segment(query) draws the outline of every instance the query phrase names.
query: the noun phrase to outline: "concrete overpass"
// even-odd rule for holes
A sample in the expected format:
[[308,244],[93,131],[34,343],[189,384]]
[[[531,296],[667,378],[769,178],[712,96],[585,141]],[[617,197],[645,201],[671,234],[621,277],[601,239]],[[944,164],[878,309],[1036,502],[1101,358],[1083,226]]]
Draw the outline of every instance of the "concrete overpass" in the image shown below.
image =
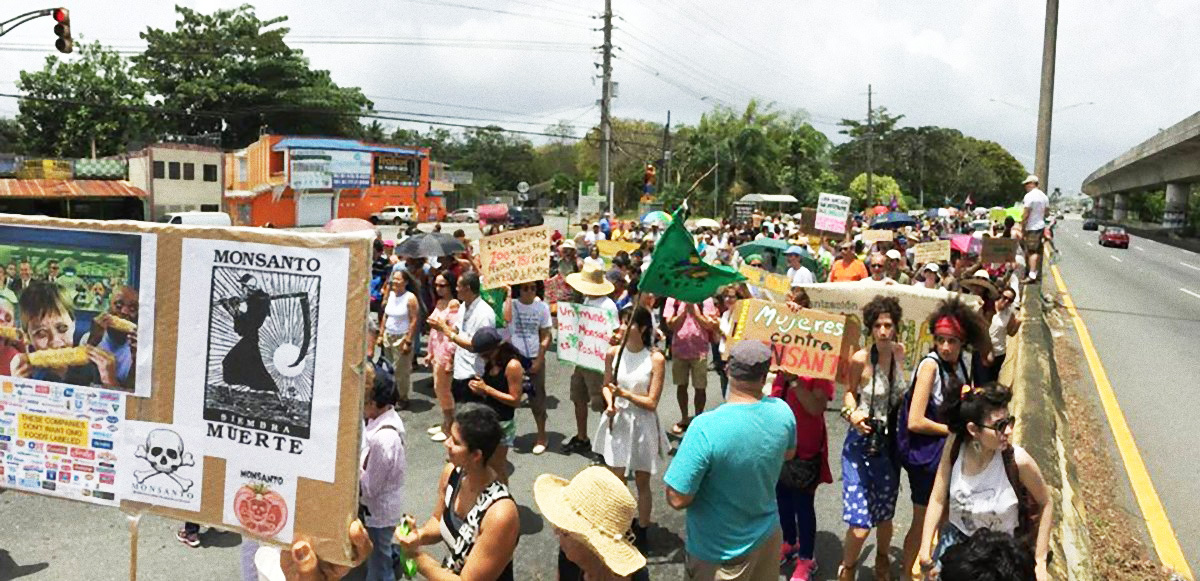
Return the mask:
[[1129,196],[1166,187],[1166,201],[1163,222],[1164,228],[1181,228],[1185,223],[1190,186],[1200,180],[1200,111],[1173,126],[1159,133],[1096,170],[1084,180],[1081,190],[1095,200],[1094,206],[1099,217],[1120,221],[1126,218]]

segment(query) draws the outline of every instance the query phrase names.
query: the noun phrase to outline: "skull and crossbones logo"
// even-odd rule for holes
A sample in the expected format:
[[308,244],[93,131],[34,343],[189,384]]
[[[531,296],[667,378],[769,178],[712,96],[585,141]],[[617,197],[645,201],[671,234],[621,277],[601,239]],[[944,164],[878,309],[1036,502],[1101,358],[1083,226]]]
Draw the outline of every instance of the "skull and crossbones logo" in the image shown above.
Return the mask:
[[144,460],[149,463],[151,469],[147,470],[135,471],[134,476],[139,484],[145,483],[148,479],[160,475],[166,476],[173,480],[180,488],[179,493],[187,492],[193,485],[192,480],[185,478],[175,473],[183,466],[194,466],[192,455],[184,450],[184,444],[182,439],[176,432],[165,429],[155,429],[149,432],[144,446],[138,446],[135,456]]

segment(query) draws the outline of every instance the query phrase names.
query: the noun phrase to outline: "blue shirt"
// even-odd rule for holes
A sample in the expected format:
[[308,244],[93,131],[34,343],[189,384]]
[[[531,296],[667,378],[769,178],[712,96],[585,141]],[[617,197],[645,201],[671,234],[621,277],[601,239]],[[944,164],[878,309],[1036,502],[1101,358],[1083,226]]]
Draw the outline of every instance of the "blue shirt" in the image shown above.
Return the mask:
[[695,496],[687,511],[687,552],[702,561],[722,563],[747,554],[773,533],[779,522],[775,497],[775,489],[787,451],[794,449],[796,438],[795,418],[789,406],[779,398],[767,397],[754,404],[725,404],[695,417],[664,477],[664,482],[678,493]]

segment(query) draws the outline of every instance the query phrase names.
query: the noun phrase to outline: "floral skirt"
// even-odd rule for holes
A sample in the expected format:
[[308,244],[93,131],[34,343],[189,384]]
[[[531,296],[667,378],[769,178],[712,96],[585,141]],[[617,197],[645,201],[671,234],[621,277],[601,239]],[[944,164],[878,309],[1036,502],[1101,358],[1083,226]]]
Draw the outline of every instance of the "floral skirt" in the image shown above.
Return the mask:
[[892,520],[899,492],[899,467],[888,454],[871,457],[866,456],[867,439],[850,427],[842,452],[843,520],[851,526],[859,528],[872,528],[880,523]]

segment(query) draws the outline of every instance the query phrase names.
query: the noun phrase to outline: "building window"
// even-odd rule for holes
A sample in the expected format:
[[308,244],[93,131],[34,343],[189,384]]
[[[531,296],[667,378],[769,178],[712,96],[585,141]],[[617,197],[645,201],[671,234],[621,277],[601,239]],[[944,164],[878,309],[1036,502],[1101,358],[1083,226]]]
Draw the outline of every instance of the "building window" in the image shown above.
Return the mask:
[[169,162],[168,166],[169,174],[169,179],[174,180],[179,180],[181,173],[181,166],[180,162]]
[[218,169],[216,164],[203,164],[203,180],[207,182],[214,182],[218,181]]
[[153,177],[156,179],[165,179],[165,162],[161,161],[154,161],[153,164]]
[[249,167],[248,160],[243,157],[237,159],[239,183],[244,183],[249,181],[248,172],[249,174]]
[[183,163],[183,180],[195,180],[195,163]]
[[205,212],[219,212],[220,208],[218,204],[200,204],[200,211]]

